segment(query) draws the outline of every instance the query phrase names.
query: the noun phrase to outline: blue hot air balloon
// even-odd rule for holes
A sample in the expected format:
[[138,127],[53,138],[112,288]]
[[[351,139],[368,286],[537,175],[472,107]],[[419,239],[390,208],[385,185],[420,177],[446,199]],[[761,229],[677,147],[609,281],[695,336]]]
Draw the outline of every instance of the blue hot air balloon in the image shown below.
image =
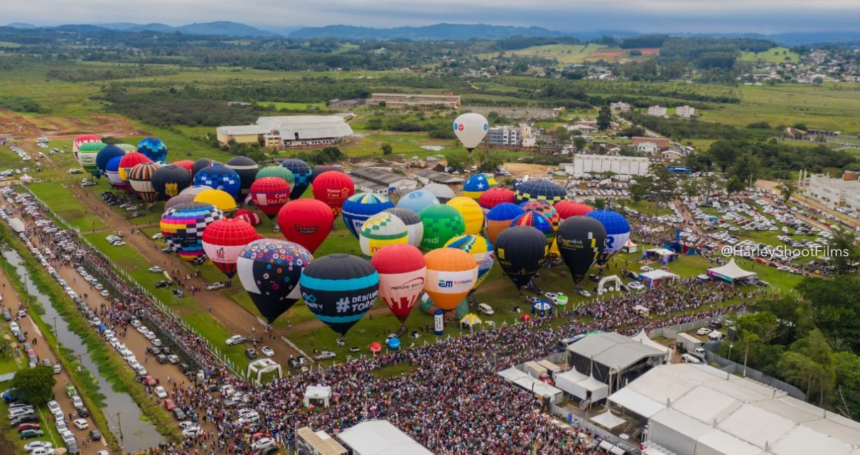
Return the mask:
[[531,180],[522,183],[517,187],[516,194],[516,202],[520,204],[525,201],[532,201],[543,200],[552,204],[567,199],[567,193],[561,186],[553,182],[546,180]]
[[487,236],[492,243],[494,243],[498,235],[503,231],[511,226],[511,224],[516,218],[525,213],[523,209],[512,203],[501,203],[496,206],[487,213],[485,224]]
[[119,166],[123,156],[118,156],[111,159],[108,163],[106,167],[106,174],[110,185],[115,188],[122,190],[124,190],[131,187],[127,183],[122,180],[119,175]]
[[355,237],[359,239],[359,232],[362,226],[370,217],[379,213],[389,208],[394,208],[394,204],[385,196],[372,193],[360,193],[349,197],[344,203],[342,207],[342,215],[346,226]]
[[300,282],[302,297],[310,311],[333,330],[344,336],[371,308],[379,292],[379,277],[377,272],[367,260],[354,256],[338,253],[314,260],[303,270]]
[[99,151],[96,157],[96,166],[101,174],[106,174],[108,164],[113,158],[125,156],[126,151],[115,145],[107,145]]
[[147,137],[138,144],[138,151],[154,162],[164,161],[167,155],[168,150],[163,141],[155,137]]
[[291,186],[290,200],[299,199],[307,189],[311,182],[310,177],[313,171],[309,165],[305,161],[298,159],[287,159],[281,162],[281,166],[291,171],[294,177],[294,182]]
[[606,233],[606,242],[604,251],[598,258],[597,263],[600,265],[605,265],[613,255],[622,249],[630,237],[630,226],[625,217],[617,212],[610,210],[596,210],[584,215],[597,220],[604,226]]
[[424,189],[413,191],[403,196],[397,204],[397,208],[405,208],[411,210],[416,213],[418,213],[423,209],[430,206],[439,204],[440,203],[437,197],[429,191]]
[[213,165],[202,169],[194,175],[193,185],[204,185],[215,189],[219,189],[229,194],[235,198],[239,193],[241,186],[241,180],[239,174],[232,169],[219,165]]

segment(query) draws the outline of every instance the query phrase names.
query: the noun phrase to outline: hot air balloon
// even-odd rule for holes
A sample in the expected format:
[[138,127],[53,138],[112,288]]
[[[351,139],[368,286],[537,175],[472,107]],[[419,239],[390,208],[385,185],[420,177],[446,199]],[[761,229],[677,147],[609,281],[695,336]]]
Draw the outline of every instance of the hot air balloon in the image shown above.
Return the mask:
[[418,214],[422,221],[424,228],[424,235],[422,239],[421,246],[424,250],[428,251],[443,247],[446,242],[453,238],[464,234],[466,226],[462,215],[454,208],[448,205],[434,205],[424,209]]
[[282,179],[277,177],[265,177],[255,181],[251,186],[250,191],[251,198],[255,205],[271,220],[277,215],[280,210],[289,200],[290,189],[289,184]]
[[344,223],[351,233],[357,238],[359,238],[359,231],[366,220],[372,216],[377,214],[388,208],[393,208],[394,204],[385,196],[373,193],[360,193],[349,197],[344,203],[342,207],[342,215]]
[[150,163],[142,163],[137,165],[129,171],[128,180],[135,194],[142,200],[150,205],[156,201],[158,197],[158,193],[153,186],[152,180],[154,173],[161,167],[156,163],[148,162]]
[[233,169],[218,165],[212,165],[201,170],[196,173],[193,179],[194,185],[205,185],[225,192],[236,198],[239,194],[241,186],[241,181],[239,176]]
[[486,225],[487,235],[490,241],[495,244],[496,237],[503,231],[511,227],[511,225],[516,218],[525,213],[520,207],[512,203],[500,203],[488,212],[486,219]]
[[408,244],[397,244],[384,247],[376,252],[371,260],[371,264],[379,274],[379,296],[403,325],[416,304],[425,284],[426,266],[424,257],[416,247]]
[[531,180],[522,183],[517,187],[516,194],[516,203],[519,204],[528,201],[544,200],[552,204],[567,199],[567,193],[561,186],[553,182],[546,180]]
[[416,213],[420,213],[420,211],[427,207],[439,204],[440,203],[437,197],[429,191],[425,189],[413,191],[401,197],[396,206],[396,207],[409,209]]
[[343,167],[336,165],[317,165],[312,172],[309,178],[311,185],[315,183],[317,177],[328,171],[332,171],[340,173],[344,173]]
[[514,203],[515,199],[515,193],[509,189],[497,187],[496,188],[492,188],[486,191],[479,197],[478,202],[480,206],[484,209],[486,213],[498,205],[504,203]]
[[80,145],[78,152],[78,160],[80,165],[95,178],[99,178],[101,174],[97,166],[96,158],[97,158],[98,153],[108,145],[101,142],[90,142]]
[[454,120],[453,127],[455,133],[463,145],[468,151],[470,155],[474,148],[478,146],[487,134],[488,130],[488,123],[486,118],[479,114],[475,113],[466,113],[461,115]]
[[183,190],[189,187],[192,181],[190,172],[184,168],[176,165],[169,165],[158,168],[154,173],[152,179],[152,185],[155,190],[162,199],[166,200],[178,195]]
[[[442,310],[437,307],[431,298],[424,292],[419,299],[419,307],[422,312],[429,315],[434,315],[436,310]],[[470,312],[468,298],[464,298],[454,309],[454,310],[446,312],[446,317],[453,317],[460,319]]]
[[195,196],[200,193],[207,190],[214,190],[210,187],[205,185],[193,185],[189,187],[180,191],[180,195],[190,194]]
[[143,154],[153,161],[158,162],[165,160],[168,152],[167,148],[163,141],[155,137],[147,137],[140,141],[137,147],[137,151]]
[[558,249],[562,258],[570,270],[574,283],[579,283],[603,253],[606,241],[606,230],[598,220],[584,216],[577,216],[566,219],[561,224],[557,236]]
[[370,217],[361,227],[359,231],[359,237],[360,245],[363,255],[368,259],[374,256],[377,251],[385,246],[399,244],[408,244],[408,234],[406,226],[401,220],[392,214],[387,212],[383,212]]
[[273,239],[262,239],[251,242],[242,249],[237,260],[237,270],[241,283],[264,318],[271,324],[281,315],[292,307],[301,296],[300,280],[303,271],[313,260],[311,253],[300,245],[288,241]]
[[544,235],[547,243],[551,244],[554,238],[554,234],[550,220],[541,214],[533,211],[528,211],[519,216],[511,223],[511,227],[518,226],[529,226],[534,228]]
[[293,174],[287,168],[279,166],[270,166],[261,169],[257,172],[255,180],[257,180],[268,177],[274,177],[279,178],[283,180],[293,188],[295,180]]
[[240,195],[246,195],[249,193],[251,186],[255,180],[260,167],[255,161],[250,158],[242,156],[238,156],[228,161],[225,165],[226,167],[231,169],[239,175],[240,181]]
[[205,228],[209,225],[224,218],[223,212],[211,204],[196,202],[188,202],[175,205],[167,210],[162,216],[160,226],[161,232],[169,247],[185,261],[201,266],[207,259],[203,249],[202,238]]
[[187,170],[189,174],[190,176],[193,170],[194,162],[195,161],[187,160],[180,160],[172,163],[171,164],[181,167]]
[[302,272],[301,285],[302,297],[310,311],[333,330],[343,336],[363,317],[372,306],[379,292],[379,275],[368,260],[345,254],[333,254],[313,260]]
[[107,175],[107,166],[110,161],[115,158],[124,156],[127,152],[123,150],[115,145],[107,145],[100,150],[96,156],[96,167],[102,175]]
[[449,186],[435,183],[430,184],[426,185],[421,189],[428,191],[433,194],[437,198],[440,203],[446,203],[450,200],[456,197],[455,193]]
[[414,212],[408,209],[402,208],[390,208],[383,211],[393,214],[403,221],[406,226],[408,235],[408,243],[413,246],[420,247],[424,232],[424,228],[423,223],[418,215]]
[[208,167],[215,166],[222,166],[222,163],[206,158],[201,158],[194,163],[192,167],[192,178],[195,178],[197,174],[202,170]]
[[164,208],[165,214],[169,209],[174,207],[180,204],[186,203],[193,202],[196,195],[190,194],[179,194],[179,195],[172,197],[165,203]]
[[137,150],[136,146],[130,144],[124,143],[117,143],[116,146],[121,149],[128,153],[136,152]]
[[425,256],[427,271],[424,289],[427,294],[441,310],[452,310],[467,296],[477,281],[478,266],[471,255],[462,250],[454,248],[440,248],[429,252]]
[[543,234],[533,227],[527,226],[516,226],[508,229],[499,234],[495,243],[496,262],[498,262],[505,273],[513,282],[518,289],[528,284],[534,275],[539,271],[548,251],[548,245]]
[[259,236],[252,226],[243,220],[226,218],[214,222],[204,229],[202,238],[203,248],[211,262],[229,278],[235,276],[237,258],[245,246],[259,238]]
[[88,143],[97,142],[101,142],[101,138],[95,135],[87,134],[76,137],[73,143],[72,152],[75,160],[79,162],[78,153],[81,145]]
[[333,226],[334,218],[330,208],[323,202],[313,199],[296,199],[283,206],[279,212],[277,220],[281,231],[287,240],[303,246],[313,254],[329,234]]
[[559,215],[560,219],[563,220],[575,216],[583,216],[592,211],[594,209],[587,205],[572,201],[566,200],[556,203],[554,206]]
[[533,211],[544,215],[550,222],[552,226],[553,232],[556,232],[561,221],[557,211],[551,204],[546,201],[530,201],[532,202],[527,202],[521,205],[525,211]]
[[123,157],[115,157],[109,161],[106,170],[106,175],[111,186],[117,189],[125,191],[130,191],[130,186],[120,178],[119,169],[120,164]]
[[463,190],[463,196],[470,198],[476,201],[478,201],[481,195],[490,188],[499,187],[493,176],[480,173],[472,176],[464,183]]
[[482,209],[475,200],[465,197],[457,197],[447,202],[447,205],[456,209],[463,217],[465,224],[465,234],[479,235],[483,227],[484,221],[484,215]]
[[262,220],[260,216],[255,212],[251,210],[247,209],[237,209],[234,218],[243,220],[253,226],[257,226],[261,224]]
[[459,236],[452,239],[444,245],[448,248],[456,248],[464,251],[471,255],[478,265],[478,271],[477,280],[471,289],[474,290],[486,279],[494,263],[494,259],[495,255],[493,246],[484,236],[468,235]]
[[310,178],[313,171],[307,163],[299,159],[287,159],[281,162],[281,166],[289,170],[292,174],[295,180],[295,184],[292,187],[290,198],[292,200],[300,199],[311,183]]
[[128,179],[128,175],[132,168],[142,163],[149,163],[152,161],[142,154],[137,152],[131,152],[122,157],[119,164],[118,173],[119,177],[127,187],[125,191],[132,191],[131,186]]
[[586,216],[598,220],[604,227],[606,231],[606,241],[604,250],[597,261],[600,266],[605,265],[611,257],[623,248],[630,236],[630,225],[624,216],[612,210],[597,210],[589,212]]
[[215,189],[210,189],[199,192],[195,197],[194,202],[204,202],[209,203],[219,208],[224,214],[228,218],[232,216],[236,210],[236,205],[235,201],[231,195],[223,191]]
[[314,198],[323,202],[330,207],[334,216],[339,215],[342,206],[347,199],[354,194],[354,184],[350,176],[342,172],[332,171],[327,171],[317,176],[313,181],[313,192]]

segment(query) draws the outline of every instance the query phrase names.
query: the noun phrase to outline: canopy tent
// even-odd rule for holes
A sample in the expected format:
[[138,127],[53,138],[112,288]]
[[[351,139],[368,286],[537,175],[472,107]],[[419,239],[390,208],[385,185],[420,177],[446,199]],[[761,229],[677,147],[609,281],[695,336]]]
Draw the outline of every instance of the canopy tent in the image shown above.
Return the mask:
[[653,271],[639,274],[640,280],[644,282],[649,288],[653,288],[654,285],[665,279],[669,279],[673,280],[678,278],[678,276],[670,272],[662,270],[655,270]]
[[578,383],[586,379],[588,377],[574,369],[572,369],[559,374],[554,377],[555,386],[571,395],[581,397],[586,395],[584,389],[577,386]]
[[[590,394],[590,398],[592,403],[605,399],[608,395],[608,385],[596,379],[592,376],[589,376],[588,378],[576,384]],[[587,397],[579,397],[584,399]]]
[[650,313],[650,309],[642,305],[637,305],[632,308],[632,309],[637,312],[640,316],[644,317],[648,317]]
[[563,398],[563,392],[559,389],[543,382],[533,377],[526,373],[515,368],[510,368],[496,373],[507,381],[516,385],[528,391],[545,398],[549,398],[553,403],[557,404],[561,402]]
[[666,263],[674,260],[676,253],[668,249],[664,248],[654,248],[644,252],[643,256],[651,260],[658,261]]
[[742,269],[735,263],[734,259],[731,259],[728,264],[717,268],[708,269],[707,274],[712,277],[724,280],[733,283],[739,280],[755,277],[758,275],[754,272],[749,272]]
[[27,174],[25,174],[21,176],[19,180],[22,183],[27,183],[25,184],[33,183],[34,181],[34,179],[30,176]]
[[470,313],[460,319],[461,328],[464,325],[468,326],[472,330],[473,326],[479,324],[483,324],[483,322],[476,314]]
[[26,227],[22,220],[20,218],[14,217],[16,218],[11,218],[8,222],[10,226],[15,232],[16,233],[22,233],[26,231]]
[[599,443],[599,447],[605,451],[613,455],[623,455],[627,452],[625,450],[605,440],[603,440]]
[[612,394],[609,401],[636,414],[645,418],[649,418],[664,409],[664,405],[657,402],[634,391],[628,387],[625,387]]
[[629,238],[622,248],[623,249],[625,253],[631,253],[636,252],[638,251],[638,247],[639,245],[635,243],[630,239]]
[[[666,346],[651,340],[643,328],[640,333],[632,337],[633,340],[645,345],[652,347],[661,351],[665,353],[667,362],[668,361],[671,353],[671,350]],[[633,308],[636,309],[636,307]]]
[[332,395],[331,387],[318,385],[316,386],[308,386],[305,393],[304,398],[304,403],[305,407],[309,407],[311,400],[322,400],[325,407],[329,407],[330,400]]
[[595,423],[607,429],[607,430],[611,430],[627,422],[625,419],[618,417],[612,414],[611,410],[607,410],[607,411],[603,413],[591,418],[590,420]]

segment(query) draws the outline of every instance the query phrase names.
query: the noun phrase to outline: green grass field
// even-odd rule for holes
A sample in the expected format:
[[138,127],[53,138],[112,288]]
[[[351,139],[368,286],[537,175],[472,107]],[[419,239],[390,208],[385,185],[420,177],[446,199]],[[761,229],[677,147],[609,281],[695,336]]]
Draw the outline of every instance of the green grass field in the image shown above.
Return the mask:
[[800,55],[784,47],[776,47],[760,53],[746,52],[742,52],[740,61],[757,62],[761,61],[767,63],[797,63],[800,59]]
[[[608,60],[617,60],[620,58],[597,55],[592,54],[598,52],[620,53],[626,54],[624,50],[615,48],[610,48],[605,45],[591,43],[583,45],[557,44],[553,45],[535,46],[508,52],[509,55],[538,57],[557,60],[562,65],[580,63],[587,61]],[[493,58],[499,54],[479,54],[483,58]],[[632,58],[624,54],[621,58]]]
[[67,189],[60,183],[56,182],[45,182],[43,183],[35,183],[28,186],[34,193],[56,213],[73,226],[85,232],[94,230],[103,229],[106,227],[96,215],[92,214],[92,207],[86,207],[76,199],[69,194]]

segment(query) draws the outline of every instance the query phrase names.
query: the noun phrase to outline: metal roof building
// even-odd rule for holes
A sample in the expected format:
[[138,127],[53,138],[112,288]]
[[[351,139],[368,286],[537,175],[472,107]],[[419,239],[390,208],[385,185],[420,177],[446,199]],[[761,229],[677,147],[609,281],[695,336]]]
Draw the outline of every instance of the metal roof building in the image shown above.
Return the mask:
[[569,363],[578,371],[584,374],[588,374],[605,383],[609,381],[610,371],[614,378],[620,370],[623,380],[632,380],[654,366],[663,364],[665,357],[665,352],[614,332],[591,335],[566,347],[569,354]]
[[337,438],[352,450],[353,455],[434,455],[428,450],[387,421],[383,420],[369,420],[354,426],[340,433]]
[[225,143],[234,140],[238,142],[255,142],[264,135],[268,139],[274,139],[286,145],[323,145],[336,143],[353,134],[353,129],[345,122],[352,114],[340,114],[338,115],[321,116],[309,115],[294,116],[260,117],[254,125],[232,126],[223,126],[216,129],[219,142]]
[[436,183],[451,185],[458,185],[464,183],[464,179],[450,174],[440,172],[430,169],[423,169],[414,173],[414,176],[420,180],[423,184]]
[[[357,188],[359,185],[377,188],[369,191],[387,194],[389,189],[393,188],[399,190],[411,190],[416,188],[418,184],[416,180],[377,168],[365,167],[352,170],[349,174]],[[370,181],[370,186],[365,183]]]

